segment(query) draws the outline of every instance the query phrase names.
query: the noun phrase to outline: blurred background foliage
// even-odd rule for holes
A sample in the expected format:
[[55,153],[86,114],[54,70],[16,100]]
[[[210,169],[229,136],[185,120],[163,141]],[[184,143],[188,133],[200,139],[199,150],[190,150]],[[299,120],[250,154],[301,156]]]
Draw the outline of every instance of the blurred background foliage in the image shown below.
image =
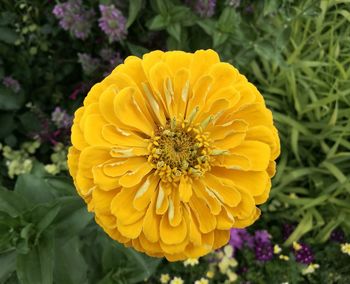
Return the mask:
[[[127,56],[131,54],[139,56],[154,49],[192,51],[209,48],[215,49],[224,61],[232,63],[258,87],[272,111],[281,139],[282,151],[269,202],[262,207],[263,216],[251,229],[267,229],[273,233],[286,224],[292,224],[294,229],[284,243],[285,248],[302,239],[321,249],[335,230],[340,228],[349,236],[350,228],[350,0],[306,0],[222,1],[139,0],[121,1],[105,0],[69,1],[71,12],[81,15],[74,20],[54,9],[67,1],[1,0],[0,5],[0,138],[2,154],[0,168],[0,283],[136,283],[147,280],[155,283],[159,273],[167,270],[181,273],[179,268],[124,248],[111,240],[100,230],[76,193],[66,170],[65,157],[69,139],[69,128],[72,115],[91,86],[100,80]],[[329,273],[306,280],[315,283],[349,283],[350,279],[341,277],[350,271],[328,266]],[[98,5],[104,5],[120,11],[115,34],[103,27],[104,20]],[[276,264],[274,268],[266,268],[263,275],[256,273],[256,283],[281,283],[274,276],[284,266]],[[307,283],[305,279],[292,271],[290,283]],[[193,281],[203,269],[184,273],[188,282]],[[327,251],[327,261],[339,259],[335,251]],[[209,280],[220,284],[224,280]]]

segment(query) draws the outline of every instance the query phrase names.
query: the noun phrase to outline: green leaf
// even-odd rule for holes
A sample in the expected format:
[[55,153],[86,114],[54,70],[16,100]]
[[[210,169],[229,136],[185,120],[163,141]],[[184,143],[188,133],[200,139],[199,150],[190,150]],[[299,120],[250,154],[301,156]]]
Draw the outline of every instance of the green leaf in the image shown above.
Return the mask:
[[168,20],[166,19],[161,15],[157,15],[152,19],[148,25],[148,28],[151,30],[159,30],[164,29],[167,25],[168,24]]
[[80,197],[66,197],[60,199],[60,204],[62,208],[57,216],[55,223],[55,233],[58,239],[62,243],[66,242],[73,237],[78,235],[88,224],[93,218],[93,214],[88,212],[86,204],[82,201]]
[[16,267],[16,251],[14,250],[9,250],[11,251],[4,252],[1,254],[0,255],[0,283],[6,283],[7,278],[15,271]]
[[174,23],[176,24],[172,24],[168,27],[167,28],[168,33],[173,37],[179,42],[181,42],[181,25],[178,23]]
[[15,114],[12,112],[3,112],[1,113],[0,114],[0,119],[1,123],[0,132],[0,139],[2,139],[8,136],[16,128],[16,124],[14,118]]
[[26,211],[28,209],[28,205],[21,195],[16,192],[8,190],[4,187],[0,187],[0,211],[5,212],[9,215],[13,217],[16,217],[22,214],[22,212]]
[[128,19],[126,24],[127,28],[129,28],[135,20],[142,7],[143,1],[144,0],[131,0],[129,3],[129,8]]
[[18,38],[18,36],[16,32],[11,29],[7,27],[0,27],[0,41],[1,41],[8,44],[14,44]]
[[[0,86],[0,110],[4,110],[11,111],[18,110],[22,106],[24,102],[24,98],[23,93],[19,92],[20,93],[15,93],[13,92],[9,89],[2,86]],[[0,33],[1,35],[1,30]]]
[[149,52],[149,50],[141,46],[133,44],[129,42],[127,42],[127,45],[129,49],[131,54],[136,55],[134,56],[142,57],[144,54]]
[[302,219],[296,228],[293,232],[285,242],[285,245],[288,246],[292,244],[293,242],[298,240],[302,236],[311,230],[313,226],[313,217],[311,213],[312,212],[307,212]]
[[43,235],[38,244],[31,249],[28,254],[19,254],[17,257],[17,274],[18,278],[22,284],[36,284],[42,283],[49,284],[53,283],[53,277],[54,255],[54,237],[50,234]]
[[213,47],[216,48],[221,45],[225,43],[227,40],[229,36],[227,33],[223,33],[219,31],[218,31],[214,33],[213,38]]
[[37,224],[37,234],[39,235],[46,229],[47,229],[54,220],[58,214],[61,208],[59,204],[55,205],[55,206],[48,210],[46,210],[46,214],[44,216]]
[[42,179],[30,174],[25,174],[19,176],[15,186],[15,192],[19,194],[34,205],[37,205],[41,203],[46,203],[54,200],[54,195],[50,186],[46,183],[44,179]]
[[87,283],[87,276],[88,268],[83,256],[80,251],[80,243],[79,238],[75,237],[64,244],[59,246],[56,242],[55,251],[55,256],[54,279],[55,283],[74,284]]

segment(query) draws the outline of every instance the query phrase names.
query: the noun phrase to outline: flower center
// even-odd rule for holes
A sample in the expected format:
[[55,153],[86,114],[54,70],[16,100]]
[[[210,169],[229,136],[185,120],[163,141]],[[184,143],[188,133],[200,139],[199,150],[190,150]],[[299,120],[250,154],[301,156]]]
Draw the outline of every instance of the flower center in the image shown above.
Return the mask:
[[154,136],[151,141],[149,147],[150,153],[148,160],[156,170],[156,174],[158,174],[164,182],[175,182],[179,180],[182,175],[188,175],[194,177],[201,177],[206,171],[210,170],[210,147],[207,134],[203,132],[200,126],[194,126],[186,121],[179,123],[174,119],[164,127],[160,126],[156,131]]

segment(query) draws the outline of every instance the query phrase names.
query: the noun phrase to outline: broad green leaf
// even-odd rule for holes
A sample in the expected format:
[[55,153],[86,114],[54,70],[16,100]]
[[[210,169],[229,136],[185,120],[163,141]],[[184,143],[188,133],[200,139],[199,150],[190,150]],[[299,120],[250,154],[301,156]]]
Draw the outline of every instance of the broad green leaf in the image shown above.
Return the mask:
[[21,195],[16,192],[8,190],[5,188],[0,186],[0,211],[5,212],[11,216],[14,217],[21,215],[24,211],[28,209],[28,205]]
[[42,283],[49,284],[53,283],[53,277],[54,255],[54,240],[52,234],[43,234],[38,244],[31,249],[27,254],[19,254],[17,257],[17,268],[16,272],[21,284],[29,284]]
[[173,37],[179,42],[181,41],[181,25],[178,23],[174,23],[176,24],[172,24],[169,26],[167,28],[168,33]]
[[6,283],[7,278],[15,271],[16,267],[16,251],[14,250],[10,250],[0,254],[0,283]]
[[17,33],[13,30],[7,27],[0,27],[0,41],[1,41],[8,44],[14,44],[18,38],[18,37]]
[[293,232],[285,242],[284,244],[287,246],[291,245],[293,242],[298,240],[303,235],[311,230],[313,225],[313,218],[311,212],[307,212],[309,213],[306,213],[296,228]]
[[83,283],[87,283],[88,268],[83,256],[80,251],[81,242],[78,237],[74,237],[63,245],[58,245],[56,242],[55,251],[55,256],[54,279],[55,283],[74,284]]

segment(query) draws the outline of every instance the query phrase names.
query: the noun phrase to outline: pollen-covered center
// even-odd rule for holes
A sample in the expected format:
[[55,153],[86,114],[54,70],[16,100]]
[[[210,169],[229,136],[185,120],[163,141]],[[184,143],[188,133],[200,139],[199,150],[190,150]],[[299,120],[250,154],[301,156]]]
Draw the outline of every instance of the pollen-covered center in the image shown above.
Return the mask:
[[207,171],[210,169],[210,149],[208,139],[208,135],[203,132],[200,126],[193,126],[187,122],[177,123],[174,119],[164,127],[160,126],[157,130],[149,146],[150,154],[147,160],[153,165],[156,170],[156,173],[161,177],[162,181],[171,182],[179,180],[182,175],[190,175],[194,177],[200,177]]

